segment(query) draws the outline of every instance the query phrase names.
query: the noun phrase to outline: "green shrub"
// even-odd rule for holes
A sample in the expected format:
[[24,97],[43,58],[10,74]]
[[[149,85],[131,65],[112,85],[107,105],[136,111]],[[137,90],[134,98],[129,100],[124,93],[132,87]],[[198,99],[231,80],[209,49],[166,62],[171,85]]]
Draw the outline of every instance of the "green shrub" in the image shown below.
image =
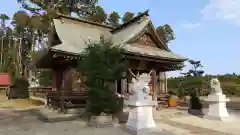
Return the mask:
[[185,90],[182,88],[178,88],[180,89],[177,89],[176,95],[177,95],[179,99],[183,99],[186,95],[185,94]]
[[16,78],[15,85],[15,89],[18,96],[18,98],[23,99],[29,98],[29,93],[28,89],[29,85],[28,80],[27,80],[23,78],[18,78],[17,80]]
[[17,78],[14,83],[14,84],[10,89],[9,93],[7,93],[8,99],[15,99],[19,98],[20,99],[24,99],[29,98],[29,92],[28,90],[29,84],[27,80],[23,78]]
[[88,94],[88,99],[87,110],[90,114],[95,115],[99,115],[103,113],[108,114],[116,114],[118,107],[118,102],[117,97],[115,93],[115,82],[123,78],[123,73],[127,71],[125,59],[124,55],[122,53],[123,50],[118,46],[114,45],[109,41],[102,40],[99,42],[94,42],[90,43],[81,56],[83,58],[79,62],[78,70],[83,73],[86,77],[85,84],[87,86]]
[[196,90],[192,90],[190,93],[190,108],[193,109],[202,109],[202,104],[199,97],[199,92]]

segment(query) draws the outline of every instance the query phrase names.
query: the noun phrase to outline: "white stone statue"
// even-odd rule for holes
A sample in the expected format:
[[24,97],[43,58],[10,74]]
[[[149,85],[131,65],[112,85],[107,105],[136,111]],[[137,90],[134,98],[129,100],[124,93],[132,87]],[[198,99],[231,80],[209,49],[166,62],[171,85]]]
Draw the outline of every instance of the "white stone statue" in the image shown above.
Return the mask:
[[229,100],[222,92],[221,86],[219,80],[216,78],[212,78],[210,82],[211,89],[211,93],[209,94],[207,99],[204,100],[209,103],[208,113],[204,115],[204,118],[210,119],[223,121],[227,120],[231,120],[231,118],[226,107],[226,102],[230,101]]
[[[149,97],[149,86],[148,86],[151,79],[151,78],[150,74],[146,73],[143,73],[143,74],[135,76],[136,77],[132,79],[132,94],[130,95],[128,100],[124,100],[125,105],[128,105],[129,110],[129,114],[127,124],[126,124],[128,128],[131,132],[135,134],[139,134],[143,132],[147,132],[149,131],[148,130],[153,128],[156,127],[155,120],[154,122],[153,116],[152,109],[153,111],[153,106],[157,105],[157,101],[153,101],[151,97],[150,95]],[[150,134],[148,133],[145,135]]]
[[211,90],[211,94],[222,94],[222,90],[219,80],[216,78],[212,78],[210,82]]
[[137,99],[139,100],[141,99],[140,97],[144,97],[142,98],[147,99],[149,96],[150,89],[149,87],[149,83],[151,80],[151,76],[149,74],[145,73],[142,74],[135,77],[137,78],[133,78],[132,81],[133,86],[132,93],[134,95],[136,95],[141,96]]

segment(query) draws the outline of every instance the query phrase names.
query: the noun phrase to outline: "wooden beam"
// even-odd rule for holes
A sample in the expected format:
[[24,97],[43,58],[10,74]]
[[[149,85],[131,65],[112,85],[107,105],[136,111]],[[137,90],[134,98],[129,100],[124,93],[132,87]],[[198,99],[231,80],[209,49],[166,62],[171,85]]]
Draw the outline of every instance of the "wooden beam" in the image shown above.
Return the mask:
[[125,52],[124,55],[125,53],[126,58],[130,59],[134,59],[143,60],[159,63],[166,63],[179,64],[183,62],[185,61],[181,61],[172,59],[165,59],[161,58],[163,59],[153,57],[143,56],[138,56],[140,55]]

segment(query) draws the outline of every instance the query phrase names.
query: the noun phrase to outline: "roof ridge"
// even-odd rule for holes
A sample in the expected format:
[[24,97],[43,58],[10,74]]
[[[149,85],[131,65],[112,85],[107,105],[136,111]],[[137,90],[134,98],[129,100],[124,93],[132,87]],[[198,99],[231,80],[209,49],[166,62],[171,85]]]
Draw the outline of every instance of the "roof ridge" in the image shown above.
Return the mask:
[[58,19],[62,17],[63,18],[71,19],[72,20],[86,23],[98,26],[108,28],[113,29],[115,28],[111,26],[106,24],[102,24],[95,22],[82,18],[80,18],[69,16],[63,14],[57,13],[57,17],[53,18],[56,19]]
[[149,16],[149,9],[141,13],[127,22],[123,24],[112,30],[111,29],[111,33],[113,33],[120,30],[133,23],[134,22],[139,21],[139,20],[143,18],[141,17],[148,16]]
[[143,31],[144,31],[144,28],[149,24],[150,20],[148,19],[142,19],[141,22],[139,22],[139,26],[140,24],[140,23],[144,23],[143,29],[134,28],[132,32],[130,33],[131,34],[126,37],[128,38],[121,42],[124,43],[125,43],[129,41],[135,37],[137,36],[135,35],[137,35]]

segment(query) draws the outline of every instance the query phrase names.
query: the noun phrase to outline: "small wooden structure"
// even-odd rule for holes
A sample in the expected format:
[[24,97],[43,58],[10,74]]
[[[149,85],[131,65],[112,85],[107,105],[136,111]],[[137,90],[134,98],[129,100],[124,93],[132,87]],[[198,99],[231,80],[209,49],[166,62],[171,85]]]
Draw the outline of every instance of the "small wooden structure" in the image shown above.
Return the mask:
[[[130,64],[129,68],[132,72],[137,73],[148,72],[152,69],[152,76],[151,87],[153,99],[157,101],[157,96],[163,93],[167,93],[166,86],[167,88],[165,71],[180,70],[183,66],[183,62],[187,60],[187,59],[174,53],[160,40],[150,19],[148,19],[148,11],[146,11],[127,22],[116,28],[82,19],[73,18],[68,16],[60,15],[53,20],[53,25],[49,34],[49,43],[50,47],[42,57],[37,61],[36,66],[39,68],[49,68],[54,71],[53,80],[53,91],[58,91],[58,93],[64,93],[59,91],[65,91],[65,93],[83,92],[85,91],[82,83],[85,77],[81,73],[77,73],[75,69],[77,65],[77,60],[80,54],[87,46],[86,42],[90,40],[98,41],[103,36],[110,39],[115,43],[123,46],[125,55]],[[118,93],[125,94],[129,92],[131,88],[131,75],[127,72],[128,79],[119,80],[116,84],[116,90]],[[65,102],[71,101],[69,96],[69,100],[65,98],[58,99],[62,107],[64,106]],[[61,95],[56,95],[56,97],[63,97]],[[54,97],[50,93],[49,97]]]
[[10,89],[10,88],[12,85],[11,79],[9,74],[7,73],[0,73],[0,91],[2,91],[8,93]]

